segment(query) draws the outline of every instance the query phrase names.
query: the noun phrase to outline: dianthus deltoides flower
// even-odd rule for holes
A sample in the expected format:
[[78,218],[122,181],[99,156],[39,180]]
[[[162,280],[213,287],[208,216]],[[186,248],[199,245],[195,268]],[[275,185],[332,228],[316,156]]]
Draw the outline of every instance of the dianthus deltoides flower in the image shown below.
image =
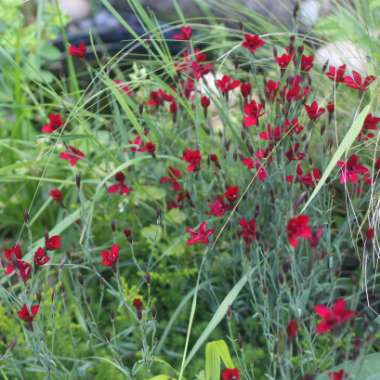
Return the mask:
[[288,241],[293,248],[297,248],[299,243],[299,239],[303,239],[305,240],[309,239],[312,235],[312,231],[309,225],[309,217],[306,215],[300,215],[296,217],[289,220],[287,226]]
[[234,368],[229,368],[231,369],[225,369],[222,373],[222,380],[240,380],[240,373],[238,369]]
[[188,227],[186,228],[186,232],[190,234],[190,236],[186,243],[188,245],[203,244],[207,245],[209,242],[209,237],[214,233],[214,229],[207,229],[207,222],[202,222],[197,231],[192,228]]
[[347,309],[345,300],[343,298],[339,298],[332,306],[333,307],[329,308],[325,305],[319,304],[314,307],[314,312],[323,319],[316,325],[316,331],[318,335],[323,334],[329,332],[338,326],[339,326],[355,316],[355,312]]
[[341,370],[334,372],[330,372],[329,375],[329,379],[332,380],[343,380],[347,378],[347,374],[342,368]]
[[265,45],[265,41],[261,39],[259,35],[251,34],[248,33],[244,35],[244,41],[242,42],[242,46],[251,52],[254,53],[261,47]]
[[106,267],[114,267],[116,264],[119,258],[119,245],[117,244],[113,244],[111,248],[107,250],[105,250],[101,252],[102,262],[101,264]]
[[21,310],[17,312],[18,315],[20,319],[24,321],[29,323],[33,322],[34,319],[39,311],[40,307],[40,305],[38,304],[32,305],[29,310],[28,305],[24,304]]
[[201,160],[201,152],[198,150],[193,150],[189,148],[187,148],[183,153],[181,159],[189,163],[187,170],[189,172],[193,172],[197,170],[200,166]]

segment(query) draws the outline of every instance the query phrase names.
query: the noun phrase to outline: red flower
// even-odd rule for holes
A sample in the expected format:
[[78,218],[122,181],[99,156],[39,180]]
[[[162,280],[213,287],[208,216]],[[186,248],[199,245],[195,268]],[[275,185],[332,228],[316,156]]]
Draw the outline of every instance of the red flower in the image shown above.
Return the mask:
[[318,227],[316,231],[312,231],[312,234],[310,238],[309,239],[309,243],[312,248],[316,248],[318,246],[321,236],[322,238],[323,232],[324,232],[323,227]]
[[46,264],[50,259],[50,258],[46,253],[43,248],[39,247],[35,253],[34,258],[34,262],[36,266],[42,266]]
[[359,157],[353,153],[346,162],[339,160],[337,164],[341,169],[340,182],[341,184],[350,183],[356,184],[358,181],[360,175],[365,175],[368,173],[368,169],[363,165],[359,163]]
[[77,162],[85,157],[84,153],[72,146],[68,146],[66,151],[60,153],[60,158],[63,160],[67,160],[71,166],[76,166]]
[[201,244],[205,244],[206,246],[209,242],[209,237],[214,233],[214,229],[207,229],[207,222],[203,222],[199,227],[197,231],[196,231],[192,228],[186,227],[186,232],[190,234],[190,238],[186,241],[187,245]]
[[283,128],[280,126],[273,128],[272,127],[269,123],[267,126],[267,130],[262,132],[260,132],[259,136],[261,140],[268,141],[278,141],[282,138]]
[[291,61],[292,61],[293,57],[293,55],[285,53],[280,56],[275,56],[275,59],[281,70],[285,70],[288,66]]
[[299,151],[300,147],[300,145],[299,143],[295,143],[295,144],[290,146],[290,147],[285,153],[285,155],[289,161],[294,161],[303,160],[305,156],[305,153]]
[[87,50],[86,46],[84,42],[81,42],[78,46],[71,44],[68,49],[68,52],[71,56],[79,58],[83,58],[86,56]]
[[239,220],[239,223],[242,229],[241,235],[247,246],[248,246],[255,240],[256,236],[256,221],[255,219],[247,220],[243,218]]
[[311,120],[315,120],[321,116],[325,111],[325,109],[319,106],[317,102],[318,101],[312,101],[314,102],[310,105],[305,104],[305,108],[310,119]]
[[287,329],[287,334],[289,339],[291,339],[295,338],[298,334],[298,321],[296,320],[291,320],[288,322]]
[[20,259],[16,262],[20,277],[25,282],[29,279],[31,272],[31,265],[23,260]]
[[345,371],[342,368],[341,370],[334,372],[330,372],[329,375],[329,379],[332,380],[343,380],[345,379],[347,375]]
[[128,195],[130,191],[130,188],[124,183],[125,181],[125,175],[121,172],[119,172],[115,174],[115,178],[117,182],[117,183],[112,185],[108,187],[108,193],[112,194],[113,193],[118,193],[121,195]]
[[308,187],[315,187],[317,183],[321,178],[320,172],[319,172],[318,168],[315,168],[310,172],[304,174],[301,164],[297,164],[297,177],[298,181]]
[[222,380],[240,380],[240,373],[237,368],[233,368],[231,369],[225,369],[222,373]]
[[313,66],[314,56],[311,55],[309,56],[302,55],[301,60],[301,71],[307,72],[311,70]]
[[135,307],[136,311],[141,311],[143,307],[143,303],[140,298],[135,298],[133,301],[133,306]]
[[45,246],[46,250],[57,250],[61,248],[61,239],[59,235],[53,235],[55,236],[50,236],[52,237],[45,236]]
[[176,180],[180,178],[181,178],[182,174],[180,170],[179,170],[174,167],[170,167],[169,166],[168,171],[169,176],[167,177],[165,176],[161,178],[160,182],[161,184],[170,183],[172,186],[173,191],[177,192],[181,190],[181,184]]
[[239,192],[240,190],[238,186],[229,186],[226,190],[224,194],[225,198],[229,200],[228,201],[232,203],[238,198]]
[[348,76],[347,75],[344,79],[344,84],[348,87],[359,90],[364,92],[368,90],[368,86],[376,79],[376,77],[372,75],[370,76],[366,76],[363,81],[363,79],[361,75],[357,72],[356,71],[352,71],[352,77]]
[[228,207],[224,202],[224,197],[219,195],[213,202],[208,204],[208,206],[210,209],[210,214],[217,217],[222,217],[228,209]]
[[244,35],[244,40],[242,43],[242,47],[243,47],[254,53],[261,47],[265,45],[265,41],[261,39],[259,35],[252,34],[248,34],[248,33]]
[[41,130],[44,133],[51,133],[55,131],[57,129],[63,126],[64,123],[63,122],[60,114],[51,114],[48,116],[49,122],[42,127]]
[[171,102],[175,99],[170,95],[168,94],[162,89],[158,89],[157,91],[153,91],[150,93],[150,97],[146,104],[151,107],[157,107],[164,104],[164,102]]
[[119,258],[119,245],[117,244],[113,244],[111,248],[112,249],[105,250],[101,252],[102,261],[101,265],[105,266],[106,267],[114,267],[116,264]]
[[290,244],[294,249],[298,247],[299,239],[303,239],[306,240],[310,238],[312,234],[312,231],[309,225],[309,217],[306,215],[300,215],[294,218],[293,218],[288,221],[287,228],[288,240]]
[[243,97],[246,98],[250,95],[252,90],[252,86],[251,83],[247,82],[246,83],[242,82],[241,82],[240,86],[240,90]]
[[278,91],[281,82],[279,81],[276,82],[272,80],[267,80],[265,86],[265,93],[266,97],[269,102],[273,102],[274,99]]
[[347,310],[346,307],[346,303],[344,299],[340,298],[335,302],[331,308],[329,308],[325,305],[319,304],[314,307],[314,312],[323,319],[316,325],[316,331],[318,335],[323,334],[328,332],[347,321],[355,315],[355,311]]
[[15,266],[14,266],[18,260],[22,258],[22,254],[20,245],[16,243],[16,245],[8,249],[5,249],[3,253],[4,258],[7,263],[5,268],[5,272],[8,276],[14,272]]
[[233,80],[231,77],[227,75],[222,75],[224,76],[220,79],[215,81],[216,85],[222,93],[222,94],[226,94],[236,88],[240,86],[240,81],[238,80]]
[[330,103],[329,101],[326,107],[329,114],[332,114],[333,113],[335,109],[335,105],[334,103],[330,101]]
[[365,235],[367,240],[372,240],[375,236],[375,229],[373,228],[368,228],[366,231]]
[[201,99],[201,104],[204,109],[206,109],[210,106],[210,102],[211,103],[209,98],[206,96],[202,96]]
[[201,152],[198,150],[192,150],[188,147],[183,153],[181,159],[189,163],[187,170],[189,172],[193,172],[199,168],[200,167],[201,159]]
[[259,119],[263,114],[264,116],[264,110],[263,112],[264,107],[262,104],[258,103],[257,104],[255,100],[250,101],[252,102],[246,104],[244,107],[244,128],[248,128],[255,125],[259,123]]
[[332,66],[329,67],[329,71],[326,74],[327,77],[332,81],[337,82],[335,83],[340,83],[344,82],[346,66],[347,65],[343,64],[336,69],[336,67]]
[[373,133],[368,131],[375,131],[377,130],[377,126],[380,122],[380,118],[378,117],[373,116],[372,114],[368,114],[365,120],[361,131],[358,137],[359,142],[360,141],[366,139],[372,138],[376,135]]
[[62,201],[62,192],[57,188],[55,188],[50,191],[50,196],[54,201],[58,202],[58,203]]
[[176,40],[184,40],[182,41],[190,40],[192,36],[192,33],[193,31],[191,26],[183,26],[182,28],[181,26],[180,32],[173,35],[173,39]]
[[124,93],[129,96],[131,96],[133,95],[133,91],[131,89],[124,81],[117,79],[118,80],[114,80],[114,82],[119,89]]
[[24,304],[21,310],[17,312],[18,315],[21,320],[31,323],[34,319],[39,311],[40,307],[40,305],[38,304],[32,305],[29,310],[28,305]]
[[300,75],[296,75],[292,80],[288,78],[287,84],[283,89],[281,92],[281,96],[287,100],[290,101],[299,100],[305,97],[309,94],[311,88],[307,87],[301,87],[301,84],[302,78]]

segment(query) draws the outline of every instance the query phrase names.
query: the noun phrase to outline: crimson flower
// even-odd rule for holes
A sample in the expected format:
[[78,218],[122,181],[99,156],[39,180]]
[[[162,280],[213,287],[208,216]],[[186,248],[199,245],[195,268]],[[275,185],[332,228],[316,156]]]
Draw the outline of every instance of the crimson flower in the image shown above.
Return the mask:
[[319,304],[314,307],[314,312],[323,319],[316,325],[316,331],[318,335],[326,333],[332,330],[338,326],[344,323],[350,319],[355,315],[355,312],[346,308],[346,303],[343,298],[339,298],[333,305],[330,309],[325,305]]
[[233,368],[231,369],[225,369],[222,373],[222,380],[240,380],[240,373],[237,368]]
[[344,84],[348,87],[359,90],[364,92],[368,90],[368,86],[376,79],[376,77],[372,75],[362,78],[362,77],[358,72],[354,71],[352,71],[352,76],[346,76],[344,79]]
[[223,94],[227,94],[231,91],[240,86],[240,81],[238,80],[234,80],[229,76],[224,74],[222,78],[215,81],[216,85],[222,93]]
[[150,93],[150,97],[146,104],[151,107],[156,107],[160,106],[164,104],[164,102],[172,102],[174,99],[171,95],[166,93],[163,89],[158,89],[157,91],[153,91]]
[[173,191],[177,192],[181,190],[181,185],[178,181],[182,176],[182,172],[174,167],[169,167],[168,170],[168,174],[170,175],[162,177],[160,181],[161,184],[170,183],[172,186]]
[[295,338],[298,334],[298,330],[299,326],[298,325],[298,321],[296,320],[291,320],[288,322],[287,329],[287,335],[289,339],[291,339]]
[[67,160],[71,166],[76,166],[77,162],[85,157],[84,153],[72,146],[67,146],[67,150],[63,152],[60,153],[60,158],[63,160]]
[[240,90],[243,97],[246,98],[250,95],[252,90],[252,86],[251,83],[247,82],[241,82],[240,86]]
[[315,120],[321,116],[325,111],[325,109],[319,106],[317,102],[318,101],[313,101],[313,103],[309,105],[305,104],[305,108],[310,119],[311,120]]
[[238,198],[239,192],[240,190],[238,186],[228,186],[224,194],[225,198],[230,202],[232,203]]
[[368,172],[368,168],[363,165],[359,163],[359,158],[356,154],[352,154],[346,162],[339,160],[337,164],[341,169],[340,182],[341,184],[350,183],[357,184],[359,179],[359,175],[366,175]]
[[190,234],[190,238],[186,241],[187,245],[202,244],[208,245],[209,241],[209,237],[214,233],[214,229],[207,229],[207,222],[203,222],[199,227],[197,231],[196,231],[192,228],[188,227],[186,228],[186,232]]
[[370,227],[366,230],[365,237],[366,235],[366,240],[372,240],[375,236],[375,229],[371,227]]
[[189,172],[193,172],[197,170],[200,166],[201,160],[201,152],[198,150],[193,150],[189,148],[187,148],[183,153],[181,159],[189,163],[187,170]]
[[321,176],[320,172],[318,168],[315,168],[310,172],[304,174],[301,164],[297,164],[297,177],[298,181],[308,187],[315,187],[317,183],[321,178]]
[[252,102],[246,104],[244,107],[244,126],[245,128],[249,128],[259,123],[259,118],[264,115],[264,107],[262,104],[258,103],[257,104],[255,100],[250,101]]
[[273,102],[274,99],[277,93],[280,86],[280,81],[267,80],[265,86],[265,93],[266,97],[269,102]]
[[42,126],[41,131],[44,133],[51,133],[55,131],[57,129],[63,126],[64,123],[63,122],[60,114],[52,114],[48,115],[49,122],[46,124]]
[[344,82],[345,78],[346,63],[337,68],[333,66],[330,66],[328,72],[326,72],[326,76],[332,81],[337,82],[335,83],[340,83]]
[[331,114],[333,113],[335,109],[335,105],[334,103],[330,101],[326,106],[328,113]]
[[246,33],[244,36],[244,40],[242,43],[242,47],[246,48],[247,49],[251,52],[254,53],[261,47],[265,45],[265,41],[261,39],[259,35]]
[[363,126],[359,135],[358,138],[359,141],[372,138],[376,135],[375,134],[369,131],[375,131],[379,128],[377,126],[380,122],[380,118],[374,116],[370,113],[371,114],[368,114],[364,122]]
[[248,158],[242,158],[241,160],[242,164],[248,168],[250,170],[256,168],[257,172],[257,176],[260,181],[263,182],[267,177],[267,172],[266,170],[262,165],[259,160],[256,160],[251,157],[246,157]]
[[29,279],[31,272],[31,265],[27,262],[23,260],[20,259],[16,261],[16,262],[19,274],[22,280],[25,282]]
[[143,303],[141,299],[139,298],[135,298],[133,301],[133,306],[135,307],[136,311],[141,311],[143,307]]
[[375,169],[378,171],[380,171],[380,157],[376,159],[375,164]]
[[256,238],[256,221],[255,219],[247,220],[243,218],[239,220],[239,223],[242,229],[241,234],[241,235],[247,246],[249,246]]
[[45,236],[45,246],[46,250],[57,250],[61,248],[61,239],[59,235],[55,235],[50,237],[49,236]]
[[300,145],[299,143],[295,143],[295,144],[290,146],[290,147],[285,153],[285,155],[289,161],[296,161],[303,160],[305,156],[305,153],[300,151]]
[[42,266],[46,264],[50,259],[50,257],[48,256],[43,248],[39,247],[35,253],[34,258],[34,262],[36,266]]
[[210,105],[211,101],[210,100],[207,96],[202,96],[201,99],[201,104],[204,109],[207,109]]
[[344,380],[346,378],[347,374],[342,368],[341,370],[334,372],[330,372],[329,375],[329,379],[332,380]]
[[102,251],[101,253],[102,261],[101,265],[102,265],[106,267],[114,267],[116,264],[119,258],[119,245],[115,243],[110,249]]
[[117,182],[117,183],[112,185],[108,187],[108,193],[112,194],[113,193],[118,193],[121,195],[128,195],[130,191],[130,188],[124,183],[125,181],[125,175],[121,172],[119,172],[115,174],[115,178]]
[[280,56],[275,56],[275,59],[281,70],[285,70],[288,66],[291,61],[292,61],[293,57],[293,55],[285,53]]
[[323,227],[318,227],[316,231],[312,231],[312,234],[310,238],[309,239],[309,243],[312,248],[316,248],[318,246],[321,236],[322,238],[323,232],[324,232]]
[[50,197],[55,201],[59,203],[62,201],[62,193],[58,188],[54,188],[50,190]]
[[301,71],[307,72],[311,70],[313,66],[314,56],[311,55],[309,56],[302,55],[301,60]]
[[29,323],[33,322],[33,321],[40,309],[40,305],[38,304],[32,305],[29,310],[28,305],[24,304],[21,310],[17,312],[18,315],[20,319],[24,321]]
[[182,41],[190,40],[192,36],[193,30],[191,26],[182,26],[179,33],[174,34],[173,37],[174,40],[184,40]]
[[300,215],[294,218],[293,218],[288,221],[287,228],[288,240],[290,244],[294,249],[298,247],[299,239],[303,239],[306,240],[310,238],[312,234],[312,231],[309,225],[309,217],[306,215]]
[[228,206],[224,203],[224,199],[223,196],[219,195],[213,202],[208,204],[208,206],[210,209],[210,215],[217,216],[215,217],[220,217],[224,216],[225,212],[228,210]]
[[259,137],[261,140],[268,141],[278,141],[281,139],[283,131],[283,128],[280,126],[273,128],[272,127],[269,123],[267,126],[267,127],[266,131],[260,132]]
[[87,50],[86,46],[84,42],[82,42],[77,46],[73,44],[70,44],[68,51],[69,55],[79,58],[83,58],[86,56]]
[[281,92],[281,96],[287,100],[290,101],[294,101],[299,100],[306,97],[309,93],[310,92],[310,88],[306,86],[307,87],[301,87],[302,77],[303,76],[297,75],[292,78],[294,79],[289,78],[287,81],[287,85],[285,86]]
[[8,276],[9,275],[13,273],[15,269],[15,266],[14,266],[17,261],[18,260],[22,258],[22,254],[20,245],[16,243],[16,245],[8,249],[5,249],[3,253],[4,258],[7,263],[5,268],[5,272]]
[[124,81],[117,79],[118,80],[114,80],[114,82],[119,89],[124,93],[129,96],[131,96],[133,95],[133,91],[132,90]]

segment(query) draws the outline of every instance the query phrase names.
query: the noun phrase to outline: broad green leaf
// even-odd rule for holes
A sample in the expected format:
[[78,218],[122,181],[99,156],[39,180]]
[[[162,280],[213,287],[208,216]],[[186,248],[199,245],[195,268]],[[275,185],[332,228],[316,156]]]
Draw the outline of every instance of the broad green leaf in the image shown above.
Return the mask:
[[180,210],[177,208],[173,208],[175,209],[171,209],[165,216],[165,219],[171,223],[176,224],[182,224],[186,219],[186,214],[185,214]]
[[166,195],[166,191],[163,189],[158,187],[152,186],[135,186],[135,198],[139,199],[140,200],[159,200],[164,199]]
[[349,379],[372,380],[380,380],[380,353],[374,353],[365,356],[355,361],[347,361],[325,373],[318,376],[316,380],[329,380],[328,373],[344,369],[347,374],[349,375]]
[[301,214],[305,211],[312,201],[318,194],[326,182],[331,173],[336,167],[337,163],[350,148],[356,139],[360,132],[362,128],[365,119],[368,114],[370,109],[370,105],[367,105],[356,118],[353,123],[351,127],[346,134],[344,138],[334,154],[326,168],[320,180],[306,203],[302,209]]
[[146,227],[141,230],[141,235],[150,243],[158,243],[160,240],[162,236],[162,229],[159,225],[155,225],[153,224],[151,225]]
[[175,380],[174,378],[167,375],[159,375],[157,376],[153,376],[155,377],[148,379],[151,380]]
[[235,367],[228,348],[226,343],[222,340],[212,342],[208,343],[206,347],[205,356],[206,363],[205,364],[206,380],[220,380],[221,364],[221,360],[226,368],[233,368]]

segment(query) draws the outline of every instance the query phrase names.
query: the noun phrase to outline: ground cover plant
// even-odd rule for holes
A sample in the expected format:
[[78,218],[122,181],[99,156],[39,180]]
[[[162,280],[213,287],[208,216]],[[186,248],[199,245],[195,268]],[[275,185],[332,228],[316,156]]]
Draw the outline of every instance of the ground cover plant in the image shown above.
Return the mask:
[[[93,34],[90,45],[68,43],[63,53],[49,42],[65,32],[66,18],[54,3],[39,3],[27,13],[21,1],[0,0],[1,14],[0,198],[1,298],[0,311],[1,351],[0,372],[3,379],[196,379],[200,380],[297,379],[372,379],[379,375],[379,304],[377,274],[379,215],[378,83],[375,53],[371,58],[366,71],[359,72],[346,63],[316,65],[314,57],[323,35],[297,33],[297,7],[293,11],[294,27],[276,32],[255,15],[237,28],[204,23],[199,20],[185,20],[177,6],[179,22],[163,26],[135,0],[130,3],[147,34],[136,36],[107,0],[101,2],[133,36],[119,53],[110,57]],[[181,48],[179,54],[171,54],[164,33]],[[145,49],[137,61],[135,49]]]

